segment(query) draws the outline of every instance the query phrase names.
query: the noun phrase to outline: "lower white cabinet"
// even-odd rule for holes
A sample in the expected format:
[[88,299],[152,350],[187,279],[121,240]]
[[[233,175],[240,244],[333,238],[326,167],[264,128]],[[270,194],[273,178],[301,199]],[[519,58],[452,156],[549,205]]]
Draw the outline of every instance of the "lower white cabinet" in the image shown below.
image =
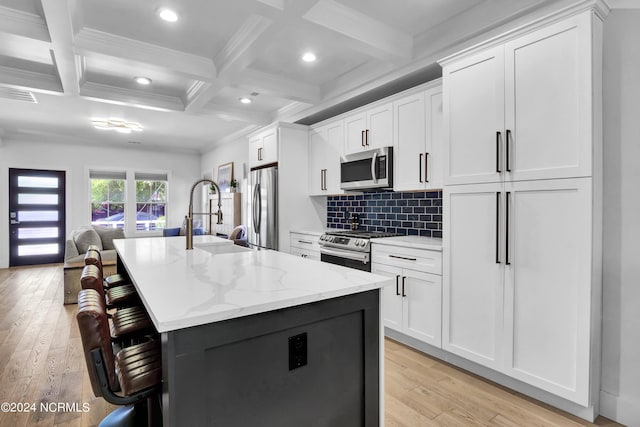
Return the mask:
[[[380,244],[372,244],[372,273],[383,275],[394,279],[394,285],[383,288],[382,297],[383,322],[384,326],[398,331],[424,342],[437,347],[441,347],[441,297],[442,277],[429,271],[440,271],[439,265],[433,270],[418,261],[425,259],[433,259],[432,254],[437,253],[436,260],[441,260],[438,252],[418,249],[397,248]],[[413,264],[413,268],[406,267]]]
[[461,356],[586,407],[589,403],[592,333],[592,291],[598,280],[593,242],[598,240],[592,228],[592,178],[580,178],[450,186],[445,188],[443,208],[447,212],[443,226],[443,349]]
[[300,232],[290,232],[290,253],[293,255],[320,261],[320,247],[318,243],[320,234],[315,234]]

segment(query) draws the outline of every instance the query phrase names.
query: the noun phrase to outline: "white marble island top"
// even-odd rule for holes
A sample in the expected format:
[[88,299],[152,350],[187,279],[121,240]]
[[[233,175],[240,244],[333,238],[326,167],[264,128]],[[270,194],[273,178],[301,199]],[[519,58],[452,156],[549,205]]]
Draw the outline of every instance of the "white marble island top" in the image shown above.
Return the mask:
[[115,247],[158,331],[165,332],[294,306],[380,288],[391,284],[392,280],[386,277],[330,264],[302,258],[276,251],[254,251],[232,245],[231,241],[211,236],[194,236],[194,249],[186,251],[185,236],[125,239],[114,240]]

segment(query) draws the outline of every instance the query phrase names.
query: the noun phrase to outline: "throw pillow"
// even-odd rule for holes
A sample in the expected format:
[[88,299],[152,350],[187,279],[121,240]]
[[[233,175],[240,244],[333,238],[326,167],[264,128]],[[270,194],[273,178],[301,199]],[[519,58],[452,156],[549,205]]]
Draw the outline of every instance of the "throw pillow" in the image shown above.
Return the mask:
[[89,245],[97,245],[101,251],[103,248],[101,239],[97,232],[92,228],[85,228],[78,230],[74,237],[74,241],[78,250],[79,254],[84,254],[87,250]]
[[115,249],[113,242],[114,239],[120,239],[125,238],[124,232],[122,228],[115,228],[98,226],[94,226],[94,230],[97,232],[100,237],[102,242],[103,250],[110,250]]

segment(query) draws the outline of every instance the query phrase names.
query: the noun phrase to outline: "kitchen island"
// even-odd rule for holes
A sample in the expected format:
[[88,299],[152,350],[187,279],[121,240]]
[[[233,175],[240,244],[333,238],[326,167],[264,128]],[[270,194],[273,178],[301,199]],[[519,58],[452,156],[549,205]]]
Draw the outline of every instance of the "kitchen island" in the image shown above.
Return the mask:
[[184,237],[125,239],[115,241],[119,265],[131,278],[162,339],[163,362],[163,418],[165,426],[254,425],[354,425],[375,426],[381,424],[382,398],[382,336],[379,303],[379,289],[393,282],[386,277],[297,257],[276,251],[250,251],[213,236],[195,236],[193,250],[186,251]]

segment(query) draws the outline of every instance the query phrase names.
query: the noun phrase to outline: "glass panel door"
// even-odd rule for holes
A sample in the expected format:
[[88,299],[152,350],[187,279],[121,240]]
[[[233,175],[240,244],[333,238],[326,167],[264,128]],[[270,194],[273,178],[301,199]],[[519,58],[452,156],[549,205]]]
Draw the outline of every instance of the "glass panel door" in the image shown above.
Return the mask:
[[10,266],[15,266],[63,262],[65,242],[65,171],[34,170],[30,169],[11,169],[9,171],[9,196]]

